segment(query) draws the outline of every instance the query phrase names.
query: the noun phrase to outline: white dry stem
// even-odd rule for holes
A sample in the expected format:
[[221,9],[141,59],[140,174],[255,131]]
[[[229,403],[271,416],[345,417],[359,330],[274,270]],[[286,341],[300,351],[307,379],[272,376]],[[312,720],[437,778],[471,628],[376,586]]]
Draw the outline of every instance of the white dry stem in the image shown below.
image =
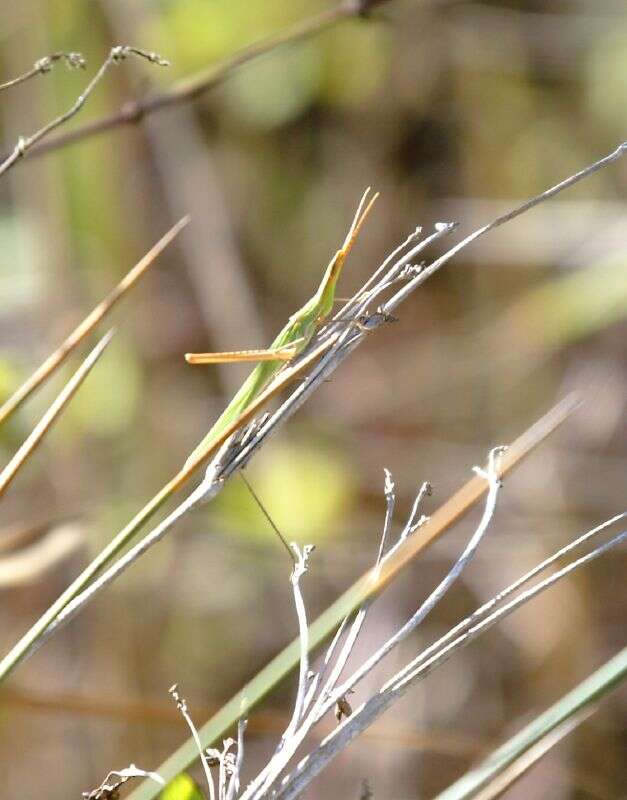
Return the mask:
[[292,719],[285,733],[284,738],[290,737],[300,721],[305,701],[309,669],[309,639],[306,609],[300,588],[300,579],[308,571],[308,560],[311,553],[314,549],[312,545],[305,545],[301,551],[297,544],[293,542],[291,546],[296,557],[296,561],[290,578],[293,589],[294,601],[298,619],[300,648],[300,663],[297,695]]
[[[275,795],[276,800],[292,800],[299,797],[311,780],[325,768],[331,760],[386,710],[420,680],[464,646],[518,608],[571,573],[627,539],[627,531],[614,537],[582,557],[570,563],[496,611],[451,641],[445,637],[428,650],[433,652],[430,658],[425,658],[426,650],[382,686],[380,690],[360,707],[339,727],[322,741],[319,747],[300,761],[294,773],[283,779],[281,787]],[[504,595],[510,592],[509,587],[499,594]],[[443,646],[439,646],[443,641],[447,642]]]
[[[500,483],[497,468],[497,459],[504,448],[498,447],[490,451],[487,470],[474,469],[488,481],[489,487],[484,513],[471,540],[446,576],[406,624],[340,686],[336,686],[352,650],[372,600],[367,600],[360,608],[346,640],[326,682],[298,728],[294,730],[289,738],[282,741],[281,746],[267,765],[243,794],[241,800],[253,800],[269,795],[277,786],[281,775],[314,725],[370,671],[419,624],[455,581],[470,562],[485,532],[494,513]],[[393,486],[386,476],[386,499],[389,509],[393,496]],[[382,537],[383,541],[389,522],[387,513]],[[384,560],[377,559],[377,567]]]
[[82,793],[83,800],[114,800],[114,798],[119,797],[119,791],[120,787],[130,780],[136,778],[150,779],[164,787],[165,781],[158,773],[144,770],[131,763],[128,767],[121,770],[111,770],[97,789],[87,792]]
[[234,800],[240,787],[240,777],[244,754],[244,735],[247,725],[247,719],[241,719],[238,721],[237,736],[237,750],[235,763],[226,794],[225,800]]
[[425,515],[418,516],[421,506],[425,498],[431,494],[432,488],[430,482],[423,482],[415,499],[412,509],[405,527],[401,533],[397,546],[401,544],[409,535],[413,533],[429,519]]
[[[361,605],[356,614],[345,641],[332,669],[331,673],[318,698],[318,705],[322,699],[328,697],[339,679],[353,650],[369,609],[375,598],[369,598]],[[386,512],[378,551],[374,569],[370,578],[374,583],[378,580],[381,565],[384,560],[385,545],[392,523],[395,504],[395,486],[390,471],[384,468],[384,491],[386,502]],[[349,620],[350,614],[345,621]]]
[[327,704],[320,709],[319,718],[329,709],[330,704],[353,688],[390,652],[418,626],[440,601],[472,560],[495,512],[498,493],[501,486],[498,474],[498,458],[505,448],[497,447],[490,451],[487,470],[474,467],[475,472],[485,478],[489,487],[483,514],[477,528],[460,556],[444,578],[421,605],[412,617],[376,652],[363,664],[341,685],[336,688]]
[[433,653],[441,649],[477,624],[489,614],[499,603],[529,582],[535,577],[564,556],[579,548],[593,537],[597,536],[616,522],[627,517],[626,511],[611,518],[592,529],[560,549],[498,593],[451,629],[436,642],[428,647],[421,653],[420,658],[426,661]]
[[391,471],[384,467],[384,493],[386,501],[386,513],[384,521],[384,525],[379,548],[375,564],[376,567],[379,567],[385,552],[386,545],[393,519],[396,499],[395,486]]
[[187,708],[186,700],[182,697],[178,691],[178,685],[174,684],[169,691],[175,702],[178,709],[186,723],[190,731],[196,746],[201,762],[205,776],[209,793],[209,800],[215,800],[215,786],[213,778],[206,754],[204,753],[199,734]]
[[300,652],[298,688],[292,716],[288,725],[282,736],[274,754],[266,766],[249,786],[243,796],[248,796],[257,791],[261,794],[276,778],[287,764],[296,745],[292,743],[303,715],[307,700],[307,686],[309,674],[309,636],[305,606],[300,589],[300,579],[307,571],[309,558],[313,549],[313,545],[305,545],[301,551],[296,543],[290,543],[296,559],[290,578],[298,620]]

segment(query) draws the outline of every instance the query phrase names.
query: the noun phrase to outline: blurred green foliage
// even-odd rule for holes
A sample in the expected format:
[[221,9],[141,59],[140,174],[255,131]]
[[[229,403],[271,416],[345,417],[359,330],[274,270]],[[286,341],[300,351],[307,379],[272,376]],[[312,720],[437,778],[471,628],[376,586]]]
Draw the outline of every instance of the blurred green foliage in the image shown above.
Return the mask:
[[[355,490],[353,470],[337,448],[323,448],[319,440],[312,437],[267,445],[247,470],[247,475],[255,490],[286,540],[303,544],[311,541],[320,542],[335,533],[337,522],[347,511]],[[271,547],[275,547],[274,534],[242,481],[236,480],[228,483],[216,501],[214,510],[224,515],[228,525],[238,532],[254,537]]]
[[141,368],[135,351],[118,336],[112,342],[106,354],[76,396],[66,412],[64,423],[67,431],[70,426],[74,428],[74,435],[107,437],[124,435],[134,423],[141,404],[142,390]]
[[161,800],[204,800],[204,796],[193,779],[185,773],[181,773],[172,780],[168,784],[163,790],[160,795]]

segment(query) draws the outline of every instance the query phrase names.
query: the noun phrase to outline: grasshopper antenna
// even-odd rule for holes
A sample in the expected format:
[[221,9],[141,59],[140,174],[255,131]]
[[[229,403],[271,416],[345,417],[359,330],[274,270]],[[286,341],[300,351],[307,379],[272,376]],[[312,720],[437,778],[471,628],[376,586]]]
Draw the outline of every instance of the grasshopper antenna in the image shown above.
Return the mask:
[[270,525],[289,554],[290,560],[294,563],[296,563],[295,557],[287,541],[276,525],[259,497],[254,490],[252,486],[241,470],[240,470],[239,474],[251,495],[257,504]]

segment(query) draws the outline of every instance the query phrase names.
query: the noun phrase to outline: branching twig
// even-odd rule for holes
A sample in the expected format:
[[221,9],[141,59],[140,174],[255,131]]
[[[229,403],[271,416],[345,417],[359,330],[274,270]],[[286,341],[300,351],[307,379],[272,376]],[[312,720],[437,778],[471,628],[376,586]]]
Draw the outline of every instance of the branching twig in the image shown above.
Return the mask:
[[[525,603],[575,570],[627,539],[627,531],[614,537],[582,557],[570,563],[551,576],[540,582],[449,642],[448,635],[420,655],[388,681],[337,729],[325,739],[317,749],[300,761],[294,773],[286,778],[276,796],[281,800],[292,800],[299,796],[312,779],[345,747],[417,682],[450,657],[454,653]],[[502,597],[514,590],[511,586],[499,593]],[[428,659],[427,652],[434,653]]]
[[81,53],[75,52],[57,52],[42,58],[35,62],[31,69],[11,80],[0,84],[0,92],[12,87],[14,87],[38,75],[50,72],[57,61],[63,60],[69,69],[85,69],[86,63]]
[[0,406],[0,424],[10,417],[33,392],[46,381],[74,350],[95,328],[117,303],[137,282],[165,248],[189,222],[189,217],[184,217],[165,234],[125,276],[111,292],[102,300],[65,340],[15,392]]
[[[283,741],[282,746],[257,779],[251,784],[243,795],[241,800],[256,800],[275,787],[281,773],[316,723],[332,708],[337,705],[349,716],[351,712],[345,697],[352,691],[355,684],[367,674],[395,647],[409,635],[440,600],[470,562],[484,534],[493,515],[500,483],[497,472],[496,460],[504,448],[496,448],[491,451],[486,472],[475,468],[488,483],[490,487],[484,513],[475,533],[454,566],[406,624],[381,647],[340,686],[337,684],[363,624],[371,600],[366,601],[358,613],[329,677],[299,728],[292,731],[289,740]],[[386,479],[386,493],[389,505],[390,487]],[[379,563],[376,563],[374,573],[375,577]]]
[[135,124],[156,111],[192,101],[219,85],[243,66],[272,51],[286,45],[291,45],[323,32],[344,20],[363,15],[389,0],[343,0],[334,7],[300,22],[282,32],[246,47],[214,65],[178,82],[168,91],[137,100],[125,102],[117,112],[85,124],[75,130],[64,133],[39,144],[31,150],[31,154],[41,154],[62,148],[67,145],[121,126]]
[[44,139],[53,131],[69,120],[79,112],[110,66],[124,60],[130,55],[138,56],[158,65],[166,67],[169,63],[156,53],[149,52],[130,46],[117,46],[112,48],[108,56],[82,93],[68,110],[45,125],[28,137],[20,137],[12,152],[0,164],[0,176],[10,169],[17,161],[25,156],[29,150]]
[[416,612],[383,646],[361,665],[342,685],[335,687],[330,700],[319,709],[318,718],[322,717],[339,696],[345,695],[349,691],[370,672],[402,641],[418,626],[440,601],[472,560],[494,514],[498,493],[501,485],[498,472],[497,459],[506,449],[502,447],[497,447],[490,452],[486,471],[475,466],[474,471],[487,481],[489,488],[483,515],[473,535],[454,565],[444,578],[421,605]]
[[2,496],[18,472],[66,407],[104,351],[112,337],[114,331],[109,331],[97,344],[61,391],[10,461],[0,474],[0,497]]
[[413,533],[429,519],[425,515],[418,516],[421,506],[425,498],[432,494],[432,488],[430,482],[423,482],[416,497],[405,527],[401,533],[398,545],[409,535]]
[[130,764],[128,768],[110,771],[100,786],[91,791],[82,793],[83,800],[118,800],[120,787],[133,778],[148,778],[163,786],[165,782],[158,773],[147,771]]

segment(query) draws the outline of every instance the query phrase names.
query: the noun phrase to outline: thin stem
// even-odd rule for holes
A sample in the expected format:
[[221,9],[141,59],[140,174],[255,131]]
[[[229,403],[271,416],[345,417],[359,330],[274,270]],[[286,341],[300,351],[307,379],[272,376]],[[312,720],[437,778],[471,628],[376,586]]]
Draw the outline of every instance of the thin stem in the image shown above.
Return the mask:
[[237,729],[237,748],[236,761],[233,772],[230,779],[226,796],[226,800],[234,800],[240,786],[240,777],[244,756],[244,735],[247,725],[247,719],[239,719]]
[[215,800],[215,786],[213,778],[206,755],[205,755],[197,729],[189,713],[186,700],[180,694],[178,690],[178,685],[174,684],[169,690],[170,695],[172,696],[180,713],[187,725],[191,733],[199,754],[208,788],[210,800]]
[[598,535],[611,525],[627,516],[626,511],[609,519],[598,526],[587,532],[559,550],[536,566],[507,587],[502,590],[451,629],[442,637],[423,651],[420,655],[420,659],[426,660],[435,652],[478,623],[497,605],[565,555],[580,547],[594,537]]
[[122,126],[136,124],[149,115],[163,109],[190,102],[218,86],[245,65],[279,48],[292,45],[321,33],[348,19],[365,14],[388,0],[345,0],[334,7],[295,24],[286,30],[243,48],[220,62],[179,81],[168,91],[125,103],[114,113],[83,125],[72,131],[62,133],[39,144],[30,151],[31,155],[47,153],[84,139]]
[[495,512],[497,499],[501,485],[498,473],[497,460],[506,449],[498,446],[489,453],[487,471],[475,467],[474,471],[487,482],[489,488],[482,517],[474,533],[454,565],[409,620],[380,648],[368,659],[340,686],[335,689],[331,699],[320,708],[318,718],[328,711],[338,696],[342,696],[350,690],[370,672],[401,642],[407,638],[442,599],[472,560],[486,532]]
[[167,246],[188,223],[190,218],[186,216],[170,229],[137,263],[116,286],[88,315],[41,365],[0,407],[0,424],[8,419],[59,367],[67,358],[110,312],[118,302],[139,280]]
[[277,800],[295,800],[315,776],[319,774],[331,760],[413,686],[465,645],[490,628],[541,592],[546,590],[572,572],[598,557],[627,538],[625,531],[576,561],[569,564],[528,591],[497,611],[481,623],[456,639],[426,662],[421,661],[422,656],[418,657],[419,666],[411,671],[413,662],[390,680],[375,694],[359,708],[344,723],[325,739],[315,751],[301,761],[293,775],[286,780],[276,796]]
[[306,695],[309,666],[308,654],[309,650],[309,633],[306,613],[306,609],[300,588],[300,579],[308,570],[308,559],[313,549],[313,545],[305,545],[301,551],[296,544],[292,542],[292,548],[296,557],[295,564],[291,578],[299,627],[300,652],[299,678],[297,694],[292,719],[283,738],[289,738],[301,719]]
[[386,467],[384,470],[384,491],[386,502],[386,512],[384,522],[383,531],[381,537],[378,553],[375,563],[375,567],[380,564],[384,554],[386,544],[393,520],[396,497],[395,492],[395,486],[391,472]]
[[123,60],[129,55],[134,55],[145,59],[161,66],[167,66],[168,62],[157,55],[131,46],[117,46],[112,48],[108,56],[82,93],[68,110],[43,126],[30,136],[20,138],[12,151],[0,164],[0,177],[6,172],[20,159],[26,156],[29,150],[55,130],[69,120],[78,113],[112,64],[115,64]]
[[10,461],[0,474],[0,497],[2,496],[21,468],[37,447],[56,421],[75,394],[108,345],[113,335],[113,331],[109,331],[97,344],[61,391]]
[[23,83],[36,76],[50,72],[57,61],[64,60],[69,69],[76,68],[85,69],[85,61],[81,53],[73,52],[56,52],[40,59],[34,64],[32,68],[13,79],[0,84],[0,92]]
[[622,157],[627,151],[627,142],[623,142],[614,151],[553,186],[549,189],[540,193],[482,227],[472,233],[423,270],[418,275],[399,290],[382,308],[383,312],[390,313],[412,292],[458,253],[474,241],[494,229],[514,219],[539,204],[549,199]]

